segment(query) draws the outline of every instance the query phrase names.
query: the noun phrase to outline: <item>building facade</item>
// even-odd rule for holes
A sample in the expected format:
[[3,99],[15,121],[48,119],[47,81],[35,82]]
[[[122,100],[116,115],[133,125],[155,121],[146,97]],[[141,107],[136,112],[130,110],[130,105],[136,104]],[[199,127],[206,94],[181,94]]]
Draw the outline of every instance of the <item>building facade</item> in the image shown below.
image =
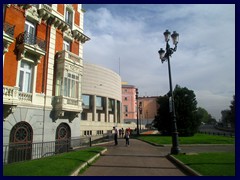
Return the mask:
[[124,84],[122,86],[122,103],[123,111],[122,109],[123,117],[124,121],[127,122],[132,122],[136,121],[137,117],[137,112],[136,91],[136,87],[132,85]]
[[81,121],[80,128],[82,135],[86,136],[91,135],[99,135],[107,133],[112,131],[113,126],[119,126],[122,124],[121,115],[121,105],[122,107],[121,98],[121,80],[120,76],[116,73],[106,68],[97,65],[84,63],[83,78],[82,89],[83,109]]
[[141,124],[143,127],[147,124],[149,124],[154,120],[156,115],[157,115],[157,111],[159,107],[159,106],[157,102],[157,96],[152,96],[148,97],[142,96],[144,97],[139,97],[138,101],[139,113],[139,117]]
[[83,61],[82,57],[83,51],[83,44],[90,39],[83,32],[83,21],[84,11],[81,4],[3,4],[3,20],[4,24],[3,31],[3,144],[29,144],[35,142],[42,142],[60,140],[80,136],[80,114],[83,110],[82,105],[82,91]]

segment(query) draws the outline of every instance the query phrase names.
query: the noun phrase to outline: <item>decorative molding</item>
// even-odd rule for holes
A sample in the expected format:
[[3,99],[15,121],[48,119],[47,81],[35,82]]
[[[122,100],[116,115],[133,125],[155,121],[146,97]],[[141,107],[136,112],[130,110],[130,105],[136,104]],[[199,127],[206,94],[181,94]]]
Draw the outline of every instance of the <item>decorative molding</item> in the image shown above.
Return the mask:
[[25,17],[28,19],[33,20],[37,22],[39,25],[41,22],[41,18],[38,13],[37,8],[34,6],[32,6],[26,10],[25,13]]
[[71,29],[69,27],[65,27],[68,29],[64,31],[63,34],[63,38],[67,40],[73,41],[73,37]]

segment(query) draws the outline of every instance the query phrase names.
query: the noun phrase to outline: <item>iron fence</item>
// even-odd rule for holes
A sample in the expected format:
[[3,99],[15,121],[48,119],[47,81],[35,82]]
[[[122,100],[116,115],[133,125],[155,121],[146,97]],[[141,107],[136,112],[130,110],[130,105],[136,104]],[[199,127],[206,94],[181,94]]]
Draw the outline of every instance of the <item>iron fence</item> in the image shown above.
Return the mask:
[[14,36],[14,32],[15,26],[9,24],[5,22],[3,25],[3,31],[11,37],[13,38]]
[[104,142],[108,142],[112,140],[113,138],[111,134],[103,134],[102,136],[74,138],[59,140],[46,142],[32,143],[16,144],[18,143],[3,145],[3,165],[6,164],[23,161],[42,158],[44,157],[51,156],[62,153],[72,151],[86,147],[90,147],[97,144]]

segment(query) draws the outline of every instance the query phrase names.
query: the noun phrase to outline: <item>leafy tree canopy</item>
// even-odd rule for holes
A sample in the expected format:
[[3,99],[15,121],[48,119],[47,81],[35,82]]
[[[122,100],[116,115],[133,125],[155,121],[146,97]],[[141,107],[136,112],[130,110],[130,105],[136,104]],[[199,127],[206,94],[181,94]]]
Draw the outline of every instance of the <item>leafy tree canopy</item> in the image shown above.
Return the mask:
[[[183,88],[178,85],[177,84],[173,92],[176,116],[177,124],[177,128],[180,136],[181,135],[186,136],[190,136],[195,135],[193,134],[197,132],[199,125],[200,127],[201,122],[198,116],[197,115],[197,102],[195,94],[193,90],[189,90],[189,89],[185,87]],[[167,95],[161,96],[158,98],[158,102],[160,106],[158,110],[158,114],[155,119],[154,122],[155,127],[164,134],[171,134],[172,120],[172,119],[169,112],[169,92]]]

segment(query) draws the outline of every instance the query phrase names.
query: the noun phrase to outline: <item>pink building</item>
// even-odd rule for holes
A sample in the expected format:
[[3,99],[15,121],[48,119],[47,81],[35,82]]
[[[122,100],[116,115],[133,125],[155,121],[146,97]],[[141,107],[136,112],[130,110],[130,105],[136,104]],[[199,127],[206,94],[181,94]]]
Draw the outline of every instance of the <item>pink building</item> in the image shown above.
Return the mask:
[[137,110],[136,99],[136,87],[132,85],[122,85],[122,110],[123,116],[122,116],[125,122],[138,119],[137,118],[137,113],[136,108]]

